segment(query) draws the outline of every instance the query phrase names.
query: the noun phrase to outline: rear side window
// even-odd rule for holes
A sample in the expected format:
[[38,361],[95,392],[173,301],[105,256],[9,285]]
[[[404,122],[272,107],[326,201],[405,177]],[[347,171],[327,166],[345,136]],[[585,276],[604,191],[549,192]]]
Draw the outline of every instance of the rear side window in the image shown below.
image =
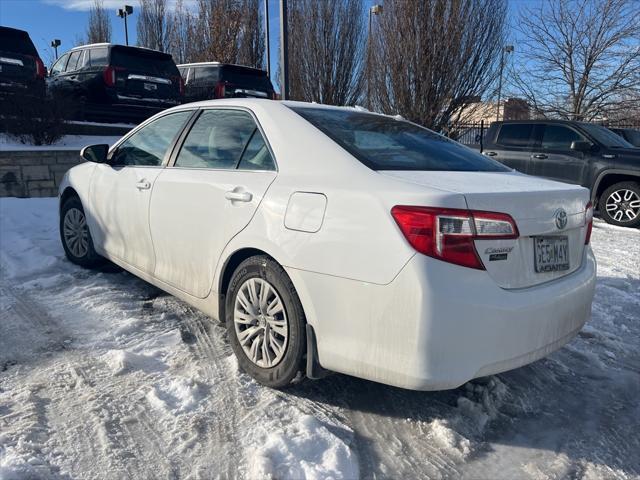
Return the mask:
[[186,121],[191,115],[193,111],[184,111],[163,116],[142,128],[124,141],[116,150],[112,164],[118,166],[160,166],[168,149]]
[[243,111],[227,109],[207,110],[202,113],[187,136],[175,163],[175,167],[222,169],[236,169],[239,164],[246,165],[241,168],[269,170],[274,169],[271,157],[259,130],[251,115]]
[[71,72],[77,69],[78,63],[79,60],[82,54],[82,50],[79,50],[71,52],[67,66],[65,71],[70,72]]
[[90,58],[89,63],[92,67],[103,66],[108,66],[108,50],[105,46],[104,48],[97,48],[89,50]]
[[0,51],[15,53],[25,55],[38,56],[37,51],[34,45],[26,32],[23,31],[0,27]]
[[121,67],[125,69],[142,73],[164,77],[179,76],[179,72],[171,56],[157,52],[141,50],[141,49],[121,47],[122,48],[113,48],[111,52],[111,59],[110,63],[112,66]]
[[584,141],[585,139],[582,135],[571,129],[564,126],[549,124],[545,126],[541,143],[541,147],[546,149],[569,150],[572,142],[575,141]]
[[511,171],[506,167],[452,140],[409,122],[381,115],[359,112],[354,110],[289,107],[311,123],[368,167],[374,170],[452,171]]
[[532,124],[503,124],[501,127],[497,138],[496,143],[500,145],[518,147],[525,147],[529,145],[534,125]]

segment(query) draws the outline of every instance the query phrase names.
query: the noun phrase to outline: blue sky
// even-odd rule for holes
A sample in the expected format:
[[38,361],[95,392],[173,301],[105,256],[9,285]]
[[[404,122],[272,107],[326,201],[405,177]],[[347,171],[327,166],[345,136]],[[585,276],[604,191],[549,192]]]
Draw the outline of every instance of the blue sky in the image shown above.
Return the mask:
[[[62,53],[75,46],[77,38],[85,33],[89,9],[94,0],[0,0],[0,25],[18,28],[28,31],[46,65],[50,65],[54,58],[53,49],[49,46],[52,39],[57,38],[63,41],[58,53]],[[112,21],[112,42],[117,43],[125,43],[123,20],[115,16],[115,10],[127,2],[134,6],[134,14],[129,20],[129,34],[130,44],[136,44],[136,10],[139,0],[104,0],[104,4],[107,9],[113,12]],[[270,18],[271,60],[273,76],[277,72],[279,35],[279,0],[269,0]],[[520,7],[539,0],[510,0],[509,6],[511,11],[510,19],[517,18]],[[374,0],[366,0],[367,3],[374,3]],[[183,0],[188,3],[196,0]]]

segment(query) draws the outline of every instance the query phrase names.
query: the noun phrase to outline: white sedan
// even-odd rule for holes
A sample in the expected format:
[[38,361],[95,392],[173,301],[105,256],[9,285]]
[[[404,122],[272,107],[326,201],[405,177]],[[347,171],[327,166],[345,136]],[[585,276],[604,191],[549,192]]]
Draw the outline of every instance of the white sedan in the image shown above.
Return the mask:
[[240,367],[264,385],[284,387],[304,374],[313,379],[330,370],[410,389],[432,390],[458,387],[470,379],[516,368],[548,355],[574,337],[590,316],[597,267],[589,243],[592,225],[592,210],[587,189],[519,174],[459,144],[412,123],[358,109],[252,99],[231,99],[188,104],[164,111],[140,125],[111,147],[96,144],[81,151],[87,162],[70,169],[60,187],[60,232],[66,255],[72,262],[89,267],[109,260],[226,324]]

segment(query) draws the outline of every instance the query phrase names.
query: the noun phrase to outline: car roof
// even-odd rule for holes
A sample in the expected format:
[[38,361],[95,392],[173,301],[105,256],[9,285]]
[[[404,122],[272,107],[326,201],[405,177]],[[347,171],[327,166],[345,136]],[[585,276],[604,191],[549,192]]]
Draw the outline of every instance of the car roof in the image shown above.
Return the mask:
[[29,35],[27,31],[11,27],[4,26],[0,26],[0,31],[4,31],[8,33],[20,34]]
[[106,42],[101,43],[96,43],[81,45],[76,46],[68,51],[71,51],[88,48],[103,47],[119,47],[127,49],[145,50],[151,52],[160,53],[168,56],[169,54],[161,51],[145,47],[128,45],[117,44]]
[[257,106],[261,108],[280,108],[283,106],[297,108],[313,108],[331,110],[354,111],[384,116],[388,116],[377,112],[373,112],[359,106],[337,106],[308,102],[285,100],[286,101],[254,98],[231,98],[227,99],[222,99],[208,100],[184,104],[171,108],[176,110],[184,107],[191,108],[197,108],[221,106],[232,106],[250,108]]
[[491,123],[496,125],[507,124],[557,124],[568,125],[600,125],[594,123],[571,120],[551,119],[533,119],[531,120],[504,120],[493,122]]
[[216,66],[220,67],[227,66],[240,67],[244,69],[256,70],[262,72],[266,71],[259,68],[253,67],[239,64],[227,63],[213,61],[211,62],[199,62],[180,64],[177,65],[178,68],[192,67],[207,66]]

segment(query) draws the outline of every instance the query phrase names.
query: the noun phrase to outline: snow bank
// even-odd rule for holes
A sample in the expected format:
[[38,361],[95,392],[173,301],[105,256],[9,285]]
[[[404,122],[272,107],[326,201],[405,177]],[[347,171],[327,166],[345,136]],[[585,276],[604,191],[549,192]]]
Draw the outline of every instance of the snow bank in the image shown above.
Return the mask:
[[15,151],[42,150],[79,150],[85,146],[96,144],[105,144],[112,145],[122,137],[119,136],[104,136],[82,135],[66,135],[52,145],[43,145],[39,146],[21,143],[19,140],[5,133],[0,133],[0,150]]
[[266,433],[254,447],[253,456],[248,474],[249,478],[316,480],[333,479],[354,479],[359,477],[359,470],[357,460],[347,445],[321,422],[308,414],[295,419],[282,430]]

